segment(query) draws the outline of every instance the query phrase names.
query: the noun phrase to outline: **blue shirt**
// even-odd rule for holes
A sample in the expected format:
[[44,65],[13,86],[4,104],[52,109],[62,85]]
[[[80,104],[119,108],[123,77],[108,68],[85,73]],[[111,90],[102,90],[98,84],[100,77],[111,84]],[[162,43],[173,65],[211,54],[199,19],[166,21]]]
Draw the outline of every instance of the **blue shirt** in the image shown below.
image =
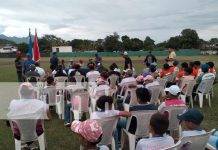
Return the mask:
[[25,71],[26,72],[30,71],[30,66],[31,64],[35,64],[36,63],[32,60],[25,60],[23,63],[23,67]]

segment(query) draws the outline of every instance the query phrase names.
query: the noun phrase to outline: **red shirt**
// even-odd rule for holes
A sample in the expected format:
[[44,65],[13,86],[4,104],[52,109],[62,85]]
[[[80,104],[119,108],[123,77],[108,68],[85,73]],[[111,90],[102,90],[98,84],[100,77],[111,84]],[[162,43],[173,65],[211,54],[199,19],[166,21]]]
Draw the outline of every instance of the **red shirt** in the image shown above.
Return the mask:
[[175,66],[171,67],[169,71],[172,73],[174,72]]
[[170,73],[171,73],[170,70],[163,70],[160,72],[160,76],[161,78],[165,76]]
[[180,71],[177,76],[176,78],[180,78],[183,77],[185,72],[184,71]]
[[196,78],[198,74],[198,72],[200,68],[193,68],[193,72],[192,75]]

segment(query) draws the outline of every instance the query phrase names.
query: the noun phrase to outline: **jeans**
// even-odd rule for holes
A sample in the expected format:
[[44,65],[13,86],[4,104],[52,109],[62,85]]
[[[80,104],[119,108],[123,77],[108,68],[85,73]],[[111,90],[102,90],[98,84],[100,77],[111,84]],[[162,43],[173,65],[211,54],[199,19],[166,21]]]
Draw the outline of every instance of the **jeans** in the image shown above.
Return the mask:
[[23,82],[22,71],[21,72],[17,72],[18,80],[18,82]]
[[70,103],[66,105],[65,108],[65,119],[66,123],[70,123],[70,114],[72,106],[72,104]]

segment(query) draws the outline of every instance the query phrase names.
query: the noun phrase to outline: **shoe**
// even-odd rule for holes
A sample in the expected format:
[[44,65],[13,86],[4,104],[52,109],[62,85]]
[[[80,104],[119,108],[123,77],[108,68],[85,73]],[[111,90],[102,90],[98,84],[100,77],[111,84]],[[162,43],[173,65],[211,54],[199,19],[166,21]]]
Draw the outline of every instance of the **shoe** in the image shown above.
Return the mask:
[[72,124],[68,123],[63,124],[67,127],[71,127],[69,126]]
[[39,148],[33,143],[28,146],[30,150],[38,150]]

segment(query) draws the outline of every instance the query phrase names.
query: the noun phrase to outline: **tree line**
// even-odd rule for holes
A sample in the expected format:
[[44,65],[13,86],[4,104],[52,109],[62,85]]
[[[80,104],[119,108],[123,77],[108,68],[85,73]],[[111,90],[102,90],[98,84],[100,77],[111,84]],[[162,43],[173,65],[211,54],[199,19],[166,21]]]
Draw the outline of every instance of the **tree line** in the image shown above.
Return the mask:
[[[203,46],[201,45],[209,44],[213,44],[218,43],[218,38],[213,38],[208,41],[199,38],[198,34],[196,30],[190,29],[185,29],[180,33],[182,34],[172,37],[171,36],[168,40],[155,44],[155,42],[151,37],[147,36],[146,36],[144,40],[140,40],[139,38],[131,38],[126,35],[120,37],[120,35],[119,34],[115,32],[111,35],[106,36],[104,39],[97,39],[96,41],[80,39],[75,39],[70,41],[66,41],[54,35],[45,35],[42,37],[38,39],[38,41],[39,47],[41,52],[51,52],[52,46],[72,46],[74,52],[75,51],[81,51],[96,50],[99,52],[110,52],[117,51],[130,50],[134,51],[143,50],[163,50],[170,47],[176,49],[199,49]],[[17,45],[19,50],[24,51],[22,52],[27,52],[28,46],[26,43],[22,43]]]

